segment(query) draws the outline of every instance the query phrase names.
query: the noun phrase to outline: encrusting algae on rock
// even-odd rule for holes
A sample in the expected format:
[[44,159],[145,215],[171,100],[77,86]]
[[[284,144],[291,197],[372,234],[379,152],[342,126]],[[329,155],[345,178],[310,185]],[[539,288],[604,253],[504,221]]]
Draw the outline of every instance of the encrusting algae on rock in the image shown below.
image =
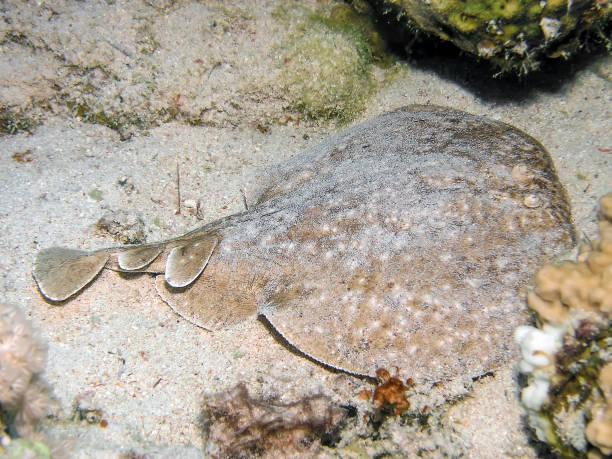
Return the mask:
[[528,296],[528,306],[537,313],[538,328],[524,326],[517,329],[516,336],[523,357],[518,368],[529,375],[528,385],[522,392],[523,403],[528,409],[528,419],[538,438],[551,446],[552,450],[563,455],[612,454],[612,192],[601,199],[601,220],[599,226],[600,237],[594,243],[582,245],[577,261],[566,261],[558,265],[550,265],[541,269],[535,277],[535,286]]
[[540,265],[574,244],[574,231],[565,192],[558,180],[550,156],[537,141],[509,125],[450,109],[431,106],[410,106],[380,116],[337,135],[263,174],[263,182],[248,211],[212,222],[181,237],[159,243],[104,249],[91,252],[57,248],[40,251],[32,272],[43,295],[56,302],[67,299],[85,287],[103,269],[154,274],[158,294],[177,314],[205,329],[216,330],[258,317],[280,340],[314,362],[350,373],[372,377],[377,369],[399,367],[417,383],[429,383],[480,376],[512,359],[511,335],[514,328],[524,322],[527,313],[518,293]]
[[602,42],[609,49],[611,43],[609,35],[612,24],[612,5],[609,0],[469,0],[369,0],[369,2],[387,23],[395,27],[394,39],[410,46],[419,30],[451,42],[462,50],[494,63],[501,71],[525,74],[537,69],[545,58],[567,58],[578,53],[590,43]]

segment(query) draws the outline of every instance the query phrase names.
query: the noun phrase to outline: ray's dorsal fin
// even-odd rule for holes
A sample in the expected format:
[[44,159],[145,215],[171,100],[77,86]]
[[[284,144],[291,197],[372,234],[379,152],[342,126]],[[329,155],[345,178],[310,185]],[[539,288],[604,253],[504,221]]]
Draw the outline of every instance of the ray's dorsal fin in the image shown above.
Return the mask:
[[172,287],[178,288],[185,287],[192,283],[202,272],[206,266],[218,242],[216,235],[205,235],[197,238],[184,245],[175,247],[171,250],[166,261],[165,278],[166,282]]
[[[32,274],[43,296],[52,302],[62,302],[77,293],[93,280],[104,267],[117,271],[128,272],[144,272],[153,263],[165,263],[164,269],[161,264],[153,271],[146,271],[156,274],[165,272],[165,279],[169,286],[177,288],[186,287],[195,281],[205,268],[219,240],[217,233],[203,233],[199,231],[175,239],[159,243],[140,246],[125,246],[89,251],[56,247],[41,250],[36,257]],[[168,258],[160,257],[162,253]]]
[[121,270],[130,271],[139,270],[146,267],[156,259],[163,250],[163,244],[151,246],[144,246],[130,249],[120,253],[117,258],[117,264]]
[[39,251],[34,265],[32,274],[41,292],[47,299],[57,302],[65,300],[79,291],[95,278],[105,265],[109,258],[109,253],[105,251],[93,252],[55,247]]

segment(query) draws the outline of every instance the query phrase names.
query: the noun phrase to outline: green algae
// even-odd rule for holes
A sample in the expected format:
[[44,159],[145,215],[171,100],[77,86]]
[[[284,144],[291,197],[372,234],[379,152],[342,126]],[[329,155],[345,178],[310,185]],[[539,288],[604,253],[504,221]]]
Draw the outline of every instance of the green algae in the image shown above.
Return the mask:
[[14,135],[23,132],[31,132],[40,123],[20,110],[12,109],[4,106],[0,106],[0,135]]
[[145,56],[149,56],[153,55],[160,45],[153,32],[150,25],[147,24],[140,27],[136,30],[137,38],[137,43],[140,47],[139,51],[141,55]]
[[119,133],[123,141],[132,135],[132,127],[142,131],[152,127],[152,122],[133,113],[118,112],[120,113],[107,112],[101,109],[96,109],[91,106],[85,101],[73,101],[66,102],[67,109],[69,109],[73,117],[87,123],[105,126]]
[[292,107],[309,119],[328,121],[335,120],[342,124],[352,121],[364,108],[375,87],[372,72],[372,65],[378,63],[383,66],[390,64],[385,57],[383,41],[364,18],[347,5],[338,4],[327,10],[322,10],[313,12],[294,8],[279,8],[275,17],[290,23],[288,36],[279,49],[281,56],[281,65],[280,80]]

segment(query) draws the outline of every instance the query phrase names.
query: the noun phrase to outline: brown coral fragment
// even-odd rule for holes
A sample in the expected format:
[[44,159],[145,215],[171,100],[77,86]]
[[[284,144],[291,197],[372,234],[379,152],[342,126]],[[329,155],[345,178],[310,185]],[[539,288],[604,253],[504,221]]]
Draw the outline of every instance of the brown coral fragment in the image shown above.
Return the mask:
[[396,417],[402,414],[411,406],[406,397],[406,393],[409,387],[399,379],[398,375],[394,376],[390,376],[389,372],[384,369],[378,369],[376,373],[378,378],[383,382],[377,387],[374,393],[372,400],[377,410],[381,410],[387,407],[391,407]]
[[535,280],[535,289],[528,294],[528,304],[531,309],[535,310],[543,321],[555,324],[560,324],[569,318],[571,314],[583,311],[601,314],[608,320],[612,313],[612,192],[601,199],[601,209],[600,238],[590,245],[582,247],[580,255],[577,262],[566,262],[557,266],[546,266],[537,273]]
[[32,162],[33,158],[32,159],[33,154],[31,150],[29,149],[22,152],[15,152],[12,156],[12,157],[16,162],[21,163],[27,163]]
[[329,398],[321,395],[307,397],[293,403],[283,404],[272,401],[258,400],[251,398],[245,385],[240,383],[234,389],[206,398],[204,405],[204,416],[206,427],[207,453],[213,457],[230,457],[235,458],[258,457],[312,457],[322,444],[330,441],[347,414],[342,409],[334,405]]

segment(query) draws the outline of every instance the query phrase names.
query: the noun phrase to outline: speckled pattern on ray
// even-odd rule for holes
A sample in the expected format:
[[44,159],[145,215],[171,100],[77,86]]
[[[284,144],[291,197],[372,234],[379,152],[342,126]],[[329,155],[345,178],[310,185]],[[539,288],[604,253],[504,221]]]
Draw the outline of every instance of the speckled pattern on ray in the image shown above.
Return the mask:
[[573,244],[574,233],[566,197],[548,154],[536,140],[505,124],[440,107],[411,106],[386,114],[340,134],[262,175],[262,187],[248,211],[212,223],[181,237],[158,244],[80,252],[52,249],[40,252],[33,273],[44,296],[60,301],[81,290],[102,268],[155,273],[158,293],[178,314],[197,325],[213,330],[259,316],[299,351],[323,363],[353,373],[373,375],[377,367],[398,367],[418,381],[450,379],[457,375],[476,376],[496,367],[512,357],[512,330],[526,319],[520,292],[539,265]]

